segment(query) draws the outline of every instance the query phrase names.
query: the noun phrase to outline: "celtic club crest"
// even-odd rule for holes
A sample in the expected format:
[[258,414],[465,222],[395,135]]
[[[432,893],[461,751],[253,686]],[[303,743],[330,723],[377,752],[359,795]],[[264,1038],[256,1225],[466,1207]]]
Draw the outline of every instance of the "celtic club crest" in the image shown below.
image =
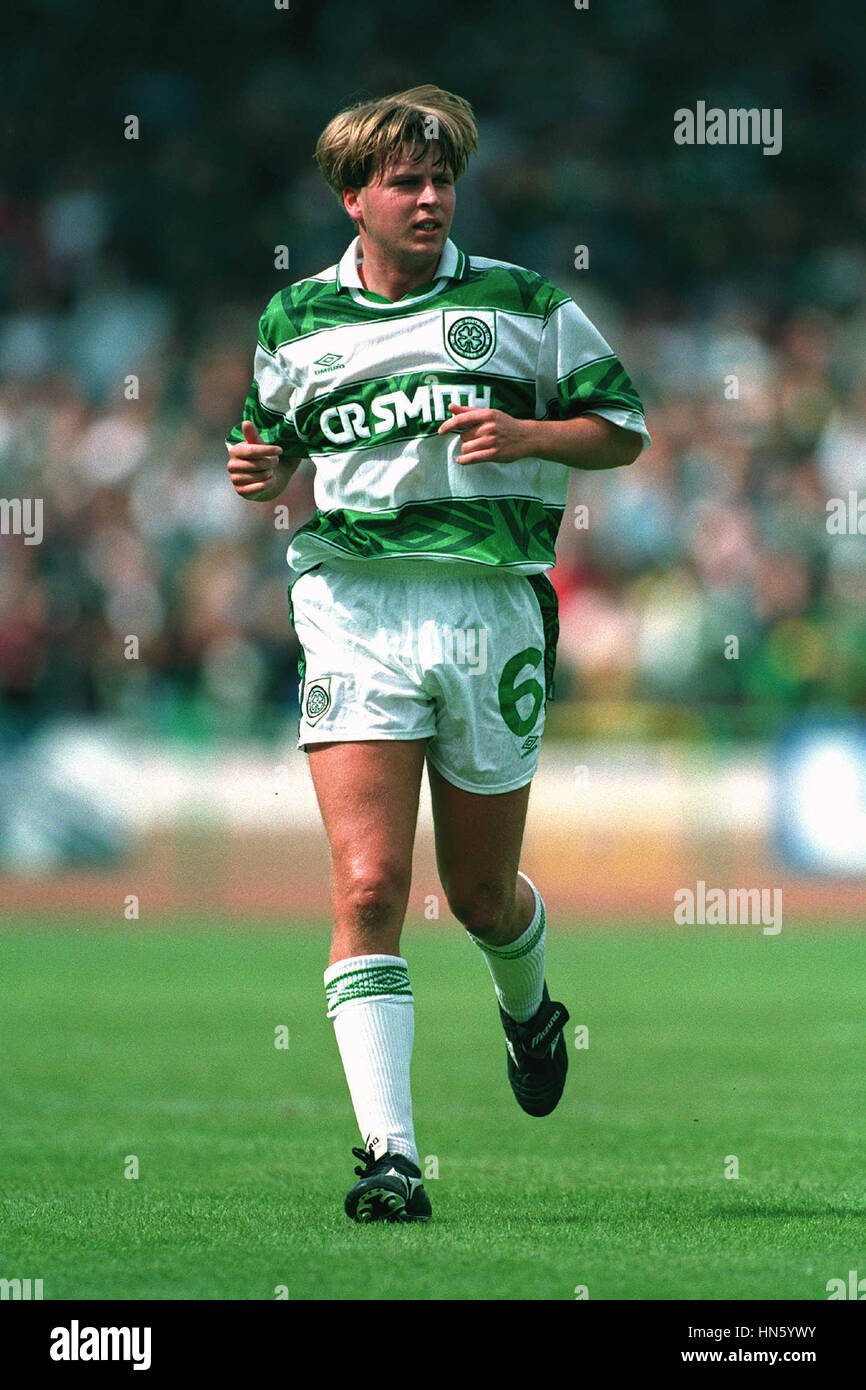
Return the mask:
[[492,343],[492,332],[482,320],[467,316],[455,321],[448,332],[448,342],[457,355],[470,359],[478,359],[486,355]]
[[320,678],[313,682],[307,687],[304,705],[304,713],[308,724],[315,724],[327,711],[331,705],[330,676],[324,678]]
[[449,354],[460,366],[480,367],[493,355],[496,340],[494,312],[484,310],[468,312],[464,310],[445,310],[443,316],[444,343]]

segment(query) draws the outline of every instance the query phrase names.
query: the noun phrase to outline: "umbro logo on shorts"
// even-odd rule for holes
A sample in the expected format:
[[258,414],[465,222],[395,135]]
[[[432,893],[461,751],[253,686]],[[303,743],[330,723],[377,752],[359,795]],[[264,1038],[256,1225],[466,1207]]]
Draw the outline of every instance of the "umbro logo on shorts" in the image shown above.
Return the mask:
[[525,756],[536,748],[540,740],[540,736],[536,735],[529,735],[525,740],[521,747],[521,757]]

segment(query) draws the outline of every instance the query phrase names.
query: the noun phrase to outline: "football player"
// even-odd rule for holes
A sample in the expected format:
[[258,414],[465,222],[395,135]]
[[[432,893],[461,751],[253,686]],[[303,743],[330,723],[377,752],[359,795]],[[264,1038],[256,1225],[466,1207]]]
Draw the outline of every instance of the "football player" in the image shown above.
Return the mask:
[[306,750],[333,861],[334,932],[324,989],[363,1144],[345,1211],[355,1220],[424,1221],[430,1217],[413,1126],[410,1075],[414,1022],[409,966],[400,948],[424,764],[431,788],[438,870],[450,909],[488,961],[505,1036],[507,1073],[518,1104],[533,1117],[549,1115],[561,1098],[567,1070],[566,1007],[550,998],[545,979],[546,916],[543,898],[519,865],[528,798],[553,680],[558,621],[550,570],[572,470],[628,466],[649,442],[641,401],[615,353],[570,297],[537,273],[507,262],[465,253],[450,238],[456,185],[478,143],[470,104],[460,97],[427,84],[347,109],[330,120],[315,149],[318,166],[356,232],[340,262],[277,291],[261,317],[252,384],[241,421],[228,437],[230,479],[241,498],[263,502],[279,497],[302,457],[313,461],[316,513],[289,544],[290,612],[302,648],[299,746]]

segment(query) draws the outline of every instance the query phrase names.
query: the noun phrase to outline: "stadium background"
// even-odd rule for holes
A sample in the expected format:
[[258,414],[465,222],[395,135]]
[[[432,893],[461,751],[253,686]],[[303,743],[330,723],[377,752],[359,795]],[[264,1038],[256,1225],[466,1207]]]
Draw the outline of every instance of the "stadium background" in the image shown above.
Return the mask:
[[[299,858],[316,869],[300,883],[290,834],[315,830],[294,737],[296,648],[286,623],[285,531],[275,527],[275,508],[241,505],[227,481],[223,440],[248,385],[257,315],[277,286],[338,259],[351,230],[310,160],[317,132],[342,102],[432,78],[470,97],[480,118],[481,153],[460,187],[454,237],[461,247],[534,267],[573,294],[615,346],[642,392],[655,444],[632,470],[575,475],[555,572],[563,629],[545,756],[559,828],[576,856],[596,830],[611,852],[570,861],[561,892],[590,912],[659,878],[690,882],[695,845],[709,879],[713,853],[738,884],[774,870],[772,742],[796,715],[861,715],[866,701],[866,542],[828,534],[825,503],[866,484],[863,125],[856,49],[845,42],[852,6],[733,2],[717,7],[606,3],[583,13],[554,2],[534,6],[530,44],[523,7],[380,3],[364,12],[340,1],[323,6],[153,4],[143,13],[46,4],[16,10],[2,94],[6,176],[0,211],[0,491],[44,500],[43,544],[4,535],[0,552],[0,713],[5,787],[0,814],[0,858],[11,900],[117,902],[117,884],[67,874],[82,862],[166,890],[177,836],[193,838],[176,853],[193,881],[174,885],[190,901],[216,885],[201,839],[256,832],[254,879],[273,888],[273,908],[312,891],[324,872],[319,836]],[[696,103],[783,109],[783,153],[765,157],[757,147],[682,147],[673,142],[673,110]],[[303,470],[283,498],[293,528],[311,513],[310,473]],[[124,139],[124,118],[139,117],[140,139]],[[288,247],[289,275],[273,267],[279,245]],[[574,270],[579,245],[589,248],[589,269]],[[236,782],[257,768],[257,791]]]
[[[11,1088],[24,1117],[18,1169],[36,1185],[22,1195],[21,1250],[31,1248],[31,1194],[61,1171],[29,1104],[48,1087],[39,1123],[52,1126],[70,1094],[95,1107],[67,1186],[100,1184],[106,1096],[118,1153],[130,1148],[128,1109],[165,1117],[166,1168],[184,1182],[189,1153],[171,1148],[183,1081],[161,1068],[158,1030],[125,1062],[116,1047],[130,1019],[160,1018],[174,1059],[196,1044],[172,1031],[179,1001],[210,1049],[198,1062],[219,1125],[244,1067],[211,1030],[199,979],[253,1015],[255,1000],[304,962],[303,1007],[324,1031],[316,985],[326,942],[328,861],[303,758],[295,749],[296,647],[287,625],[285,543],[274,508],[241,503],[228,482],[223,441],[248,388],[258,314],[277,286],[337,260],[352,230],[311,162],[321,126],[347,101],[431,80],[469,97],[479,118],[481,151],[459,188],[453,236],[460,248],[534,267],[574,296],[620,354],[644,400],[654,447],[630,470],[575,474],[554,576],[562,608],[557,688],[530,810],[526,865],[544,887],[564,960],[582,960],[602,1018],[617,1019],[623,1096],[636,1066],[634,1108],[612,1139],[624,1172],[645,1173],[647,1092],[635,1059],[651,1048],[660,1129],[699,1084],[689,1048],[706,1040],[708,1073],[755,1097],[747,1128],[773,1154],[764,1084],[787,1068],[771,1113],[791,1115],[803,1185],[858,1199],[854,1097],[862,1072],[862,960],[841,924],[860,928],[866,867],[866,536],[828,531],[827,500],[866,492],[866,277],[862,70],[854,2],[679,4],[650,0],[522,5],[434,3],[159,3],[130,7],[32,0],[8,13],[0,100],[4,176],[0,193],[0,497],[44,499],[43,541],[0,535],[0,889],[11,978]],[[782,1164],[777,1208],[768,1198],[743,1227],[743,1276],[730,1285],[723,1236],[685,1284],[691,1227],[671,1270],[601,1263],[602,1297],[803,1296],[857,1259],[853,1241],[788,1285],[749,1265],[775,1215],[788,1211],[791,1167]],[[783,889],[785,927],[780,939],[746,926],[665,948],[677,889],[696,884]],[[210,1251],[211,1279],[137,1282],[122,1261],[133,1239],[120,1221],[110,1278],[97,1257],[58,1259],[53,1288],[112,1296],[222,1296],[239,1276]],[[783,149],[676,146],[673,111],[697,103],[783,110]],[[410,913],[424,996],[436,1007],[436,960],[457,960],[456,930],[442,905],[423,811]],[[343,1173],[347,1099],[323,1030],[332,1123],[321,1143]],[[785,748],[828,727],[832,746],[810,782],[798,782]],[[283,499],[294,528],[311,512],[310,473],[302,470]],[[550,1156],[545,1189],[575,1191],[579,1179]],[[204,926],[207,947],[166,935],[187,920]],[[804,955],[769,958],[802,925]],[[153,1061],[152,1112],[142,1100],[141,1056]],[[358,1281],[343,1267],[337,1296],[357,1297]],[[258,947],[225,931],[263,924]],[[662,1010],[673,980],[681,1034]],[[215,1128],[207,1151],[220,1163],[227,1133]],[[806,816],[795,857],[783,831]],[[811,1136],[820,1111],[826,1144],[817,1161]],[[321,1093],[312,1091],[297,1113],[308,1125]],[[381,1274],[370,1267],[361,1286],[375,1297]],[[139,139],[123,138],[128,115],[139,117]],[[588,247],[589,269],[574,269],[576,247]],[[274,269],[279,246],[288,247],[289,272]],[[49,1203],[43,1249],[57,1237]],[[535,1296],[550,1296],[540,1259]],[[583,1183],[594,1155],[578,1149]],[[289,930],[315,924],[313,943]]]

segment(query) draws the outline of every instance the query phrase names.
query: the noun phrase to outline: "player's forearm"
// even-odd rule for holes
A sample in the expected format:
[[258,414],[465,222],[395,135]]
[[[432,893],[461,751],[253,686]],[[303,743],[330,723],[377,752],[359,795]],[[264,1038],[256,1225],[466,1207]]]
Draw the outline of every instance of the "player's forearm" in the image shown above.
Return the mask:
[[557,462],[569,467],[596,470],[620,467],[632,463],[641,451],[641,437],[634,431],[623,428],[600,416],[588,414],[563,421],[527,421],[527,456]]

